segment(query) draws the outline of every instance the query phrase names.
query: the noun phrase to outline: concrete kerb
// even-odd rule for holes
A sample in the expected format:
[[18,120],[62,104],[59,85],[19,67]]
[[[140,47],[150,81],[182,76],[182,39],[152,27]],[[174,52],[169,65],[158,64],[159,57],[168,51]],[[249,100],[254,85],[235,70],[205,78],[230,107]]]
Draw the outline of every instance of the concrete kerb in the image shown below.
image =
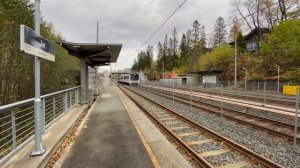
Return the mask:
[[[58,121],[51,126],[47,129],[43,136],[44,144],[45,146],[46,144],[46,152],[44,155],[37,157],[27,157],[29,156],[34,144],[33,140],[23,148],[5,163],[1,166],[6,167],[38,167],[45,167],[51,157],[55,152],[61,144],[63,140],[69,133],[75,125],[76,123],[90,106],[88,104],[86,105],[82,105],[82,107],[77,109],[72,109],[70,112],[68,112],[57,120]],[[51,133],[51,129],[55,129],[65,126],[62,123],[70,118],[71,114],[69,113],[73,113],[75,112],[78,116],[72,120],[74,120],[68,127],[67,125],[66,131],[57,136],[56,140],[51,139],[54,130]],[[72,110],[78,110],[77,112]],[[70,116],[65,116],[68,115]]]

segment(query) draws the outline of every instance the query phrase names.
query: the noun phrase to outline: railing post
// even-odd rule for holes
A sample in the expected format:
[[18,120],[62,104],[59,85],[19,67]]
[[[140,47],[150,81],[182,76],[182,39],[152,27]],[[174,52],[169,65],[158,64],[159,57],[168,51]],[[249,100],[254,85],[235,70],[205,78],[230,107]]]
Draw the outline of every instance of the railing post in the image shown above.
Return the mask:
[[73,104],[72,99],[72,91],[70,89],[69,94],[69,103],[70,101],[68,109],[72,107]]
[[11,113],[11,117],[12,123],[11,121],[12,125],[12,138],[13,146],[13,150],[16,150],[17,147],[16,142],[16,125],[15,120],[16,122],[15,114],[15,110],[12,110]]
[[223,86],[221,83],[221,119],[223,119]]
[[190,94],[190,112],[192,112],[192,83],[191,81]]
[[45,109],[45,98],[42,98],[42,109],[41,113],[42,111],[41,118],[41,128],[43,134],[45,131],[45,112],[46,114]]
[[67,110],[67,100],[68,94],[67,96],[67,92],[66,90],[63,97],[63,101],[64,107],[63,109],[65,109],[62,111],[66,112]]
[[174,78],[173,81],[173,108],[174,106],[174,102],[175,104],[174,99],[174,93],[175,87]]
[[77,88],[75,92],[75,99],[76,107],[79,103],[79,90],[81,89]]
[[55,120],[56,116],[56,103],[55,98],[54,96],[52,102],[53,100],[53,108],[52,106],[53,110],[53,120]]
[[298,125],[298,116],[299,100],[299,88],[297,88],[296,91],[296,107],[295,114],[294,129],[294,134],[293,145],[296,146],[297,141],[298,129],[297,131]]
[[263,102],[264,100],[264,107],[266,104],[266,82],[264,82],[264,97]]

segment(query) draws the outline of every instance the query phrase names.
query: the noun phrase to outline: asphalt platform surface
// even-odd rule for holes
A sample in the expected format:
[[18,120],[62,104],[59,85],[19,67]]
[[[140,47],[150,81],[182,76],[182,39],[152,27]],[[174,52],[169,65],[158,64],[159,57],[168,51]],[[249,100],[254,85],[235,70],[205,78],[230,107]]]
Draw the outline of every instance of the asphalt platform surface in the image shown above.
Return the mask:
[[153,166],[152,162],[125,108],[114,86],[107,86],[105,89],[101,99],[98,100],[89,117],[74,143],[69,154],[63,162],[61,167],[68,168],[96,167],[103,168],[152,168]]

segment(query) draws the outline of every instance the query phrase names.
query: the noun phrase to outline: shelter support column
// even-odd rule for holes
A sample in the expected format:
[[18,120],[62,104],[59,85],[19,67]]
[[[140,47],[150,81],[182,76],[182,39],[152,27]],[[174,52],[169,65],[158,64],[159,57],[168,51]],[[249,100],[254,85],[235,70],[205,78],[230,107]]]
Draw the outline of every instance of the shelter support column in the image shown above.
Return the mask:
[[83,104],[88,103],[87,97],[88,91],[88,65],[87,67],[86,62],[84,58],[80,58],[80,64],[81,80],[81,91],[80,96],[81,94],[80,99],[81,97],[80,102]]

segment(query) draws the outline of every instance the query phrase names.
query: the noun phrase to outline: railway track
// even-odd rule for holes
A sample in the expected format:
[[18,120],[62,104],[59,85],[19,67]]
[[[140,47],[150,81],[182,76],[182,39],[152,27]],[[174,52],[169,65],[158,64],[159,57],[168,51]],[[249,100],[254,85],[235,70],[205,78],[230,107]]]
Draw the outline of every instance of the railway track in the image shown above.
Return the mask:
[[[247,100],[243,100],[235,98],[231,98],[223,96],[223,102],[228,104],[237,105],[245,107],[263,111],[275,113],[282,115],[285,115],[290,117],[294,117],[295,115],[295,108],[289,108],[276,105],[264,104],[251,101]],[[210,100],[215,101],[219,101],[221,100],[221,96],[219,95],[212,95],[195,92],[185,91],[178,89],[165,88],[163,87],[151,86],[147,85],[142,87],[150,88],[154,88],[167,91],[174,91],[175,93],[186,94],[191,94],[196,97]]]
[[244,167],[281,167],[281,166],[266,158],[253,152],[250,150],[210,130],[167,108],[162,106],[157,103],[152,101],[132,90],[119,86],[121,90],[133,100],[137,105],[142,110],[154,121],[159,125],[159,127],[169,134],[173,139],[177,141],[180,146],[202,167],[216,167],[221,168]]
[[[223,107],[223,110],[221,112],[220,106],[216,106],[218,105],[204,103],[197,100],[195,100],[191,101],[191,99],[184,96],[185,95],[180,95],[176,94],[175,96],[174,94],[174,100],[181,103],[188,105],[190,105],[201,110],[220,116],[222,114],[223,117],[227,119],[235,121],[258,129],[270,133],[279,137],[285,138],[291,141],[294,139],[293,132],[294,134],[294,125],[274,120],[266,118],[245,112],[229,109]],[[169,92],[165,91],[163,94],[153,88],[149,90],[147,90],[154,94],[170,99],[173,99],[173,94]],[[298,132],[297,139],[299,143],[300,137],[300,135],[298,130]],[[297,129],[300,130],[300,127]]]
[[[264,96],[260,93],[253,93],[237,91],[230,91],[224,90],[224,95],[226,95],[229,97],[233,98],[237,98],[245,100],[250,100],[255,102],[258,103],[264,102]],[[271,95],[267,94],[265,98],[265,100],[268,104],[275,105],[279,105],[292,108],[295,106],[295,98],[291,96],[277,95],[272,95],[274,97],[270,97]],[[220,93],[219,91],[215,90],[204,89],[200,89],[194,88],[193,91],[195,92],[208,94],[213,95],[219,95]],[[187,91],[191,90],[188,88],[183,88],[177,87],[176,89]],[[166,88],[170,88],[172,87],[168,87]]]

